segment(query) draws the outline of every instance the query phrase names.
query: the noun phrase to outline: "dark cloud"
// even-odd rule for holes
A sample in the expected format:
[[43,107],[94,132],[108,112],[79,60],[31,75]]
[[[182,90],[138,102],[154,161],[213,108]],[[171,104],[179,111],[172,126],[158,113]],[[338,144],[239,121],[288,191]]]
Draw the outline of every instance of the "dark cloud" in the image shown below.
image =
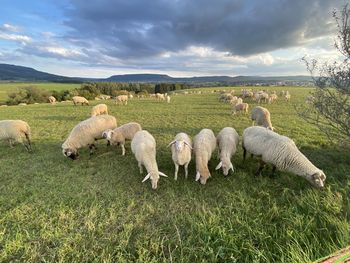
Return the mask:
[[66,17],[65,25],[71,28],[65,39],[81,47],[98,49],[102,54],[113,57],[127,59],[155,56],[169,51],[176,52],[191,46],[200,46],[211,47],[218,51],[228,52],[234,55],[246,56],[279,49],[303,45],[311,39],[330,34],[334,29],[331,16],[332,8],[341,8],[343,0],[296,0],[292,1],[284,0],[214,0],[172,0],[154,0],[150,1],[136,0],[108,0],[96,1],[72,0],[69,8],[65,12]]

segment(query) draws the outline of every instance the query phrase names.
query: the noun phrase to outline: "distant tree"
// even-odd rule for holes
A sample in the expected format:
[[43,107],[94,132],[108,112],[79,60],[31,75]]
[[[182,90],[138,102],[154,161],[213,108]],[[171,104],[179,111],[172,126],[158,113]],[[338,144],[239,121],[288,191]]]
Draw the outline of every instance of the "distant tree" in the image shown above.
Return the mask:
[[341,11],[335,10],[333,13],[333,17],[336,22],[338,30],[335,42],[335,47],[343,57],[340,61],[322,63],[315,59],[307,60],[304,56],[303,60],[306,64],[306,66],[312,77],[316,88],[307,99],[305,106],[298,109],[299,115],[309,122],[315,125],[329,137],[333,142],[349,142],[350,136],[350,11],[347,3]]

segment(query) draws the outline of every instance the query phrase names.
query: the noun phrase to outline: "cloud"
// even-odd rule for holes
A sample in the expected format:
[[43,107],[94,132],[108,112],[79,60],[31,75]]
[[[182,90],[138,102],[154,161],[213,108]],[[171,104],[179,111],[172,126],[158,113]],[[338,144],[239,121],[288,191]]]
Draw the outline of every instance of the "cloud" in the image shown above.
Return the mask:
[[210,0],[195,0],[191,1],[183,0],[172,1],[156,0],[149,1],[135,0],[110,0],[96,1],[72,0],[70,9],[66,11],[65,25],[72,29],[66,36],[67,41],[73,41],[78,45],[97,49],[102,53],[108,56],[126,59],[130,58],[151,57],[168,52],[176,52],[192,46],[199,46],[211,48],[217,51],[228,52],[233,55],[247,56],[262,53],[270,52],[278,49],[301,46],[316,38],[330,34],[334,29],[334,23],[332,23],[331,12],[333,7],[341,7],[342,1],[312,0],[307,1],[301,0],[290,1],[282,0],[269,0],[265,1],[255,0],[250,1],[238,0],[219,0],[214,2]]
[[0,25],[0,31],[18,32],[20,31],[20,28],[19,27],[8,23],[4,23],[1,27]]
[[31,38],[25,35],[13,34],[11,34],[0,32],[0,39],[2,39],[12,41],[19,42],[25,45],[26,43],[31,42]]

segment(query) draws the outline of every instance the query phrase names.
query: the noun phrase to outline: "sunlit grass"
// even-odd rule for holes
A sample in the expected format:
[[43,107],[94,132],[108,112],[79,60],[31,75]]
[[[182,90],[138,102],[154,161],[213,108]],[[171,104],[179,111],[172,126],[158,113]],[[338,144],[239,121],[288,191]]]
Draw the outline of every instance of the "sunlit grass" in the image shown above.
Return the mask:
[[[248,116],[231,116],[229,105],[218,102],[217,94],[194,94],[173,96],[170,105],[150,99],[133,100],[126,106],[118,106],[108,100],[109,112],[117,118],[119,124],[136,121],[153,134],[157,142],[157,159],[160,170],[168,174],[170,178],[161,178],[157,190],[152,190],[149,182],[142,184],[136,161],[127,142],[126,157],[121,156],[121,148],[107,148],[104,142],[100,142],[96,154],[90,158],[87,149],[81,151],[80,160],[74,162],[64,157],[61,152],[61,144],[75,125],[89,116],[91,106],[74,106],[70,103],[59,103],[54,106],[47,104],[0,108],[0,119],[21,119],[27,121],[33,129],[34,154],[28,154],[20,144],[11,150],[4,142],[0,144],[0,261],[99,262],[219,262],[310,262],[350,244],[350,212],[349,151],[334,149],[317,129],[298,118],[292,103],[303,102],[309,90],[305,88],[267,88],[273,90],[288,89],[292,96],[291,103],[280,102],[265,106],[270,110],[273,126],[281,133],[294,139],[297,145],[315,165],[324,170],[327,176],[326,189],[321,191],[315,189],[305,180],[291,174],[279,172],[277,177],[272,179],[268,175],[271,170],[264,171],[263,178],[254,178],[253,173],[257,167],[257,161],[251,158],[243,165],[241,147],[233,159],[235,173],[225,178],[221,173],[213,170],[218,163],[215,154],[209,165],[213,175],[204,187],[194,181],[195,173],[193,160],[189,168],[189,178],[184,180],[184,171],[180,168],[178,182],[173,179],[174,169],[168,144],[178,132],[184,131],[192,137],[203,128],[211,128],[216,134],[224,127],[232,125],[240,134],[252,122]],[[234,88],[239,93],[241,88]]]

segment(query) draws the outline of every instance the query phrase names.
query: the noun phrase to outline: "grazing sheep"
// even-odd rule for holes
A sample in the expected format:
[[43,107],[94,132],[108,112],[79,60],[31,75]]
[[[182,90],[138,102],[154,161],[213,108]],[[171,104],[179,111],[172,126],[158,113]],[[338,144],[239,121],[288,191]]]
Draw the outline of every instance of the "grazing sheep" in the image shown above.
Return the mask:
[[166,177],[166,175],[158,170],[158,166],[156,160],[156,142],[153,136],[146,130],[142,130],[137,132],[131,142],[131,149],[134,154],[139,166],[140,171],[141,175],[143,171],[142,165],[146,167],[147,173],[142,182],[144,182],[150,178],[153,189],[157,189],[157,186],[160,175]]
[[74,105],[76,105],[80,103],[82,104],[80,105],[85,105],[83,104],[89,105],[89,101],[84,97],[80,96],[74,96],[72,99]]
[[126,106],[128,101],[128,96],[126,95],[120,95],[116,97],[116,104],[117,104],[121,103],[123,106],[124,102]]
[[234,107],[233,105],[232,114],[234,115],[238,112],[248,113],[249,105],[246,103],[242,103],[238,104],[237,103]]
[[97,148],[94,144],[97,139],[101,139],[103,131],[109,129],[113,129],[117,127],[117,122],[114,116],[108,115],[97,115],[89,118],[81,122],[74,127],[66,140],[62,145],[62,151],[65,156],[75,160],[79,155],[77,150],[88,145],[90,150],[90,155],[94,154],[93,153],[93,148]]
[[289,101],[291,97],[290,93],[288,92],[290,91],[286,91],[284,97],[286,101]]
[[[1,121],[0,122],[0,140],[6,140],[9,142],[11,149],[13,146],[13,142],[18,142],[22,143],[28,152],[32,152],[30,137],[30,128],[27,122],[25,122],[21,120],[3,120]],[[25,137],[28,143],[24,143],[23,138],[24,137]]]
[[268,99],[268,103],[270,104],[274,102],[275,101],[277,101],[278,96],[274,93],[270,95]]
[[269,98],[269,94],[263,91],[258,91],[260,92],[255,93],[254,97],[256,101],[260,104],[263,100],[266,104],[267,103]]
[[108,109],[106,104],[99,104],[95,106],[94,106],[91,111],[91,116],[95,116],[105,114],[109,115],[108,114]]
[[166,97],[167,104],[168,103],[170,103],[171,98],[168,94]]
[[253,120],[253,124],[254,126],[254,121],[257,126],[262,126],[269,129],[273,131],[274,129],[271,123],[270,114],[270,113],[266,108],[259,106],[257,106],[253,108],[251,112],[251,119]]
[[161,100],[165,100],[165,95],[160,93],[156,93],[155,95],[156,99]]
[[178,133],[175,137],[173,141],[169,143],[168,147],[171,146],[172,158],[173,161],[175,166],[175,172],[174,179],[177,180],[177,176],[179,167],[179,165],[184,165],[185,171],[185,177],[187,180],[188,174],[188,166],[191,160],[191,156],[192,144],[190,137],[185,133]]
[[142,129],[141,125],[135,122],[130,122],[112,130],[111,129],[107,130],[102,133],[102,137],[108,140],[109,144],[114,145],[121,145],[122,151],[122,155],[125,155],[125,149],[124,144],[125,146],[125,140],[132,140],[137,131],[141,131]]
[[55,104],[56,102],[56,98],[53,96],[49,96],[49,98],[48,99],[50,104]]
[[200,180],[201,184],[206,184],[207,179],[211,176],[210,172],[208,168],[208,163],[211,158],[211,156],[216,147],[216,138],[212,130],[208,129],[203,129],[193,138],[193,147],[196,160],[196,181]]
[[258,169],[255,175],[261,175],[261,172],[267,162],[273,165],[273,173],[275,172],[276,168],[280,170],[289,172],[300,176],[306,179],[314,186],[323,189],[326,177],[323,171],[314,166],[299,150],[291,139],[285,136],[282,136],[272,131],[262,127],[254,126],[245,129],[243,133],[243,142],[242,144],[244,152],[243,157],[244,160],[247,152],[262,158]]
[[219,149],[220,163],[217,165],[216,170],[220,169],[222,167],[223,171],[223,175],[227,176],[231,168],[234,173],[234,169],[232,164],[231,161],[232,156],[236,153],[238,144],[239,142],[239,136],[235,129],[230,127],[226,127],[221,130],[217,136],[217,142]]

